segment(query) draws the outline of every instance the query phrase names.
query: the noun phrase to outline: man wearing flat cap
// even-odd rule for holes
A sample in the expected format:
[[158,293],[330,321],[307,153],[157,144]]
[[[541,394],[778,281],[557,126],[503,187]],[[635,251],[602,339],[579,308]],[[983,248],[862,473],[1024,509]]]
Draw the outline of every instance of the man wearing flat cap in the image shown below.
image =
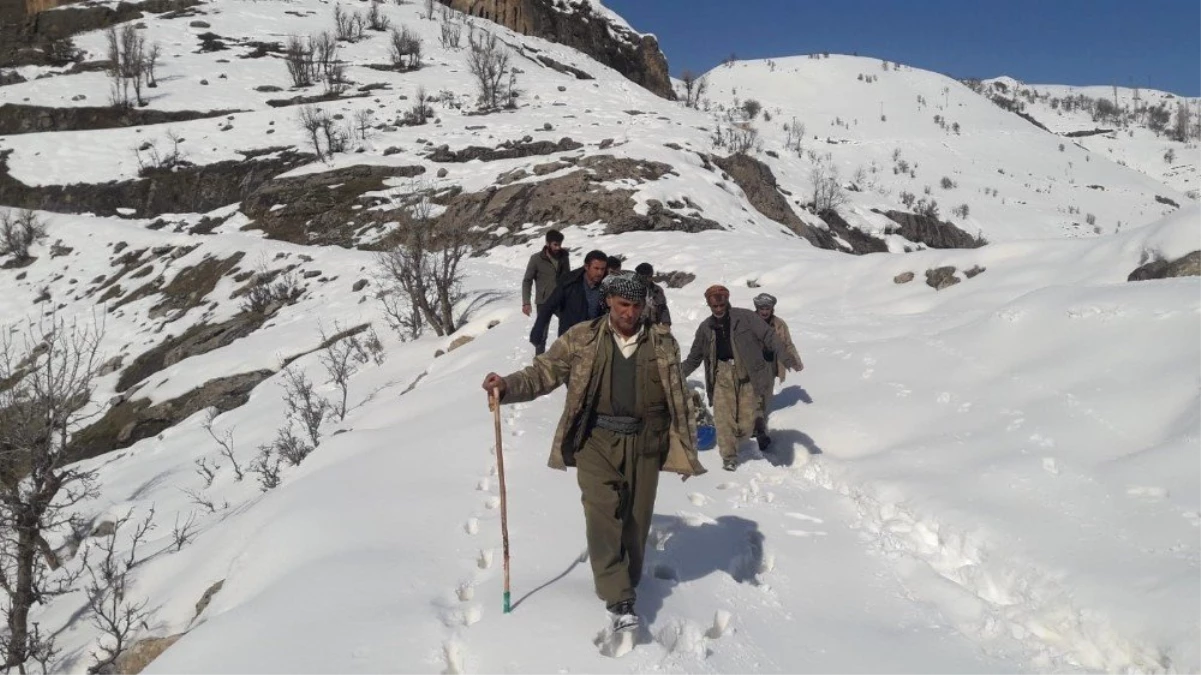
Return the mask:
[[680,369],[679,345],[665,328],[646,326],[641,320],[648,289],[636,275],[629,273],[607,276],[602,283],[608,314],[574,325],[526,368],[506,376],[488,373],[482,388],[497,392],[502,405],[530,401],[567,384],[566,403],[551,448],[549,466],[560,470],[574,465],[582,494],[588,549],[596,591],[611,613],[615,628],[627,629],[639,624],[634,605],[661,470],[688,477],[705,473],[697,457],[695,418]]
[[774,384],[775,364],[769,364],[763,355],[769,352],[784,360],[786,366],[796,368],[791,356],[779,348],[775,332],[753,311],[729,306],[729,289],[720,285],[709,286],[704,294],[712,316],[700,323],[688,356],[681,365],[685,378],[703,363],[708,401],[713,409],[719,449],[725,470],[734,471],[738,465],[738,443],[761,428],[763,413],[760,406],[766,394]]

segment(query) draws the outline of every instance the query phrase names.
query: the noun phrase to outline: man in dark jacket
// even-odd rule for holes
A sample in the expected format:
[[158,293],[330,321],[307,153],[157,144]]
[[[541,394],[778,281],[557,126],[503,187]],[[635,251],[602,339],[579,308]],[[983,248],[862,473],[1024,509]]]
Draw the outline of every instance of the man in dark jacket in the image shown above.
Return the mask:
[[643,314],[644,321],[651,325],[661,325],[670,328],[671,318],[663,288],[653,282],[652,278],[654,273],[653,267],[650,263],[644,262],[635,267],[635,272],[648,288],[646,307]]
[[[552,229],[545,234],[545,244],[542,250],[532,255],[528,261],[522,284],[522,311],[526,316],[530,316],[533,308],[531,304],[531,293],[533,289],[533,302],[540,309],[555,289],[570,272],[569,252],[562,247],[564,236],[558,230]],[[535,346],[536,354],[542,354],[545,350],[547,334],[549,325],[549,320],[540,335],[532,335],[531,340]]]
[[559,316],[558,335],[562,336],[569,328],[577,323],[598,317],[603,313],[603,299],[600,284],[607,272],[607,257],[602,251],[594,250],[586,255],[583,267],[569,273],[538,309],[538,314],[529,339],[538,350],[540,336],[545,341],[551,315]]
[[713,315],[700,323],[688,356],[681,364],[685,378],[704,362],[706,388],[710,404],[713,408],[719,448],[725,470],[734,471],[738,465],[738,444],[762,426],[762,412],[759,407],[764,393],[772,387],[776,371],[774,363],[770,364],[764,358],[764,352],[772,352],[789,367],[799,369],[789,353],[779,347],[775,332],[753,311],[729,306],[729,289],[719,284],[705,290],[705,299]]

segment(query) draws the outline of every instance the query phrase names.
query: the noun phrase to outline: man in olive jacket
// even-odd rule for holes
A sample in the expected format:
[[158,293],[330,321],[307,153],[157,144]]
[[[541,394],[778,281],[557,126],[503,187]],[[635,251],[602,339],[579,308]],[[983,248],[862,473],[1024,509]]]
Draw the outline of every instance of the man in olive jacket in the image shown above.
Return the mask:
[[[540,309],[555,289],[564,279],[570,270],[569,252],[562,247],[564,235],[556,229],[546,231],[544,248],[530,257],[523,277],[522,288],[522,312],[529,317],[534,309],[531,303],[531,291],[533,291],[533,302]],[[549,324],[548,319],[534,342],[536,354],[542,353],[545,349]]]
[[772,387],[776,369],[764,359],[764,352],[780,354],[790,368],[794,365],[790,356],[781,352],[774,331],[752,310],[729,307],[729,289],[716,284],[705,291],[705,299],[713,315],[699,324],[688,358],[680,365],[685,378],[704,362],[708,403],[713,407],[718,445],[725,470],[734,471],[738,465],[738,442],[761,428],[763,412],[760,407],[764,393]]
[[706,472],[697,458],[695,418],[680,370],[678,344],[666,329],[644,326],[640,320],[647,289],[635,276],[609,277],[604,286],[609,313],[572,327],[528,367],[504,377],[489,372],[482,385],[486,390],[498,392],[502,405],[530,401],[567,384],[566,402],[551,448],[549,466],[558,469],[575,466],[584,509],[587,542],[596,591],[612,614],[615,628],[631,628],[639,623],[634,611],[635,591],[641,577],[644,552],[652,516],[660,471],[679,473],[685,478]]

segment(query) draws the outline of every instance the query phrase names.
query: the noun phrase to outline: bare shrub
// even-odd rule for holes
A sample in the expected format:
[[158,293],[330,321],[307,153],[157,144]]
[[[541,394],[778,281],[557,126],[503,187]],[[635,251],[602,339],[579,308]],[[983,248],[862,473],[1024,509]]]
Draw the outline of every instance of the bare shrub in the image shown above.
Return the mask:
[[754,120],[758,115],[762,108],[762,106],[756,99],[746,99],[742,104],[742,109],[748,120]]
[[353,334],[337,339],[343,331],[337,322],[334,326],[335,333],[332,337],[327,335],[323,327],[319,328],[323,347],[319,355],[319,359],[332,383],[337,387],[340,397],[330,405],[331,411],[340,421],[344,419],[347,411],[349,381],[360,365],[370,357],[356,335]]
[[270,446],[275,455],[282,459],[287,461],[293,466],[299,465],[315,448],[309,443],[295,434],[290,423],[278,430],[277,435]]
[[312,148],[319,161],[323,160],[325,156],[322,149],[320,132],[324,124],[327,114],[316,106],[308,105],[302,107],[299,112],[298,123],[307,134]]
[[463,278],[461,264],[470,249],[466,228],[461,226],[439,229],[432,215],[432,205],[425,191],[416,191],[410,194],[410,208],[402,225],[405,236],[393,249],[379,253],[378,259],[386,284],[384,297],[399,295],[406,301],[408,309],[394,303],[390,310],[385,299],[385,309],[402,326],[407,326],[414,337],[419,336],[425,324],[430,325],[438,336],[451,335],[459,326],[453,309],[465,296],[461,289]]
[[970,207],[965,203],[952,209],[952,214],[962,219],[966,219],[969,215],[970,211]]
[[497,109],[501,103],[501,89],[509,70],[509,54],[507,49],[494,34],[485,32],[483,36],[477,39],[474,35],[469,36],[470,50],[468,57],[469,70],[475,79],[479,92],[479,100],[481,107],[487,110]]
[[183,547],[190,543],[195,536],[196,532],[196,517],[195,512],[189,512],[188,516],[181,524],[178,513],[176,516],[172,532],[172,542],[175,552],[181,551]]
[[117,549],[117,537],[132,518],[132,510],[117,520],[110,533],[96,542],[97,556],[86,558],[84,566],[89,575],[89,581],[85,588],[86,607],[91,622],[102,634],[97,651],[92,653],[93,663],[88,670],[90,674],[109,672],[119,656],[131,643],[134,632],[145,625],[150,615],[145,599],[135,602],[128,599],[129,574],[140,561],[137,557],[138,547],[145,543],[147,535],[153,528],[154,509],[152,507],[143,520],[135,524],[128,550],[119,555]]
[[349,12],[345,10],[339,4],[335,6],[334,15],[335,32],[337,40],[348,42],[356,42],[363,38],[365,22],[362,15],[356,12]]
[[215,479],[216,473],[219,467],[218,465],[210,465],[205,458],[200,458],[194,461],[197,467],[197,472],[205,482],[205,488],[210,487]]
[[449,16],[445,16],[440,26],[440,44],[445,49],[452,49],[456,50],[461,48],[461,43],[462,27],[459,23],[449,20]]
[[370,0],[370,7],[366,19],[367,25],[370,30],[381,32],[387,31],[390,26],[390,19],[380,11],[380,0]]
[[159,172],[170,171],[193,165],[179,148],[183,140],[174,130],[167,130],[167,140],[170,145],[170,149],[160,149],[156,142],[147,141],[135,149],[135,156],[139,167],[138,176],[146,177]]
[[296,277],[289,271],[270,270],[263,268],[256,273],[241,305],[241,311],[266,316],[272,314],[280,308],[295,303],[302,296],[304,291]]
[[940,179],[940,187],[943,189],[952,189],[958,186],[957,185],[956,182],[946,176],[945,176]]
[[306,432],[313,446],[319,445],[320,435],[320,426],[332,408],[329,401],[316,393],[313,383],[302,370],[294,368],[286,368],[283,373],[285,390],[284,400],[288,418],[299,423]]
[[904,206],[908,207],[912,207],[915,202],[916,197],[913,193],[906,191],[902,191],[899,196],[901,202]]
[[414,95],[413,100],[413,105],[404,115],[401,124],[407,126],[424,125],[433,114],[432,108],[428,105],[429,99],[424,87],[419,86]]
[[816,165],[811,171],[811,179],[813,183],[813,202],[815,213],[820,214],[835,210],[847,202],[847,198],[836,167],[828,165],[823,162]]
[[697,109],[699,106],[699,101],[703,96],[707,88],[707,81],[705,77],[701,77],[691,70],[684,70],[681,75],[681,81],[685,89],[685,95],[684,99],[686,107]]
[[234,451],[234,438],[232,429],[224,431],[219,437],[211,426],[220,412],[215,408],[211,408],[208,412],[202,427],[221,448],[221,454],[229,460],[233,469],[236,482],[243,481],[244,474],[236,459]]
[[0,255],[10,255],[18,260],[27,260],[29,256],[29,248],[47,235],[45,225],[33,210],[21,210],[16,212],[6,211],[0,214]]
[[437,3],[436,0],[425,0],[424,10],[423,14],[426,19],[431,21],[434,20],[435,8]]
[[71,432],[102,411],[89,406],[94,380],[103,361],[100,346],[104,332],[102,313],[88,321],[66,320],[53,313],[21,326],[13,326],[0,332],[0,581],[0,587],[7,599],[2,610],[7,629],[0,633],[0,653],[4,669],[24,671],[30,661],[44,665],[57,653],[53,633],[45,633],[29,618],[32,605],[73,590],[83,568],[74,573],[49,574],[61,567],[60,559],[47,542],[47,535],[76,529],[75,506],[96,495],[93,472],[70,463],[67,448]]
[[354,125],[359,134],[360,139],[366,142],[371,130],[371,122],[373,111],[369,108],[360,108],[354,112]]
[[417,70],[421,63],[422,43],[421,38],[407,27],[402,26],[400,30],[392,29],[389,50],[390,59],[394,68],[401,71]]
[[261,490],[265,492],[276,487],[280,484],[280,466],[281,462],[278,456],[274,454],[274,444],[260,446],[258,455],[251,466],[251,470],[257,474]]

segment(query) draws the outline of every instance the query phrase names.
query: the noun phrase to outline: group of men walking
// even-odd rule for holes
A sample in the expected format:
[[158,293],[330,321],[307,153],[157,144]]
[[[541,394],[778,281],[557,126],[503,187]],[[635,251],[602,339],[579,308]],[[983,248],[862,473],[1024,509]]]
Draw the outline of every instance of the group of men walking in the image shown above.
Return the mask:
[[[708,403],[713,408],[718,444],[724,470],[737,470],[739,443],[754,435],[761,451],[771,447],[768,424],[775,378],[804,367],[784,322],[774,314],[776,298],[763,292],[754,298],[755,311],[729,306],[730,290],[717,284],[703,292],[711,315],[699,324],[687,357],[681,361],[679,344],[671,332],[671,318],[663,289],[653,282],[654,267],[644,261],[631,272],[621,270],[622,260],[595,249],[586,254],[582,267],[571,271],[562,233],[550,229],[542,250],[530,257],[522,283],[523,313],[536,316],[530,339],[536,350],[532,365],[506,376],[489,372],[482,385],[504,405],[529,401],[567,385],[566,403],[551,448],[549,466],[560,470],[574,465],[582,495],[589,554],[597,593],[610,611],[615,630],[639,625],[634,605],[661,470],[680,474],[684,479],[704,473],[696,448],[696,421],[686,377],[703,365]],[[558,317],[558,338],[547,348],[550,317]]]

